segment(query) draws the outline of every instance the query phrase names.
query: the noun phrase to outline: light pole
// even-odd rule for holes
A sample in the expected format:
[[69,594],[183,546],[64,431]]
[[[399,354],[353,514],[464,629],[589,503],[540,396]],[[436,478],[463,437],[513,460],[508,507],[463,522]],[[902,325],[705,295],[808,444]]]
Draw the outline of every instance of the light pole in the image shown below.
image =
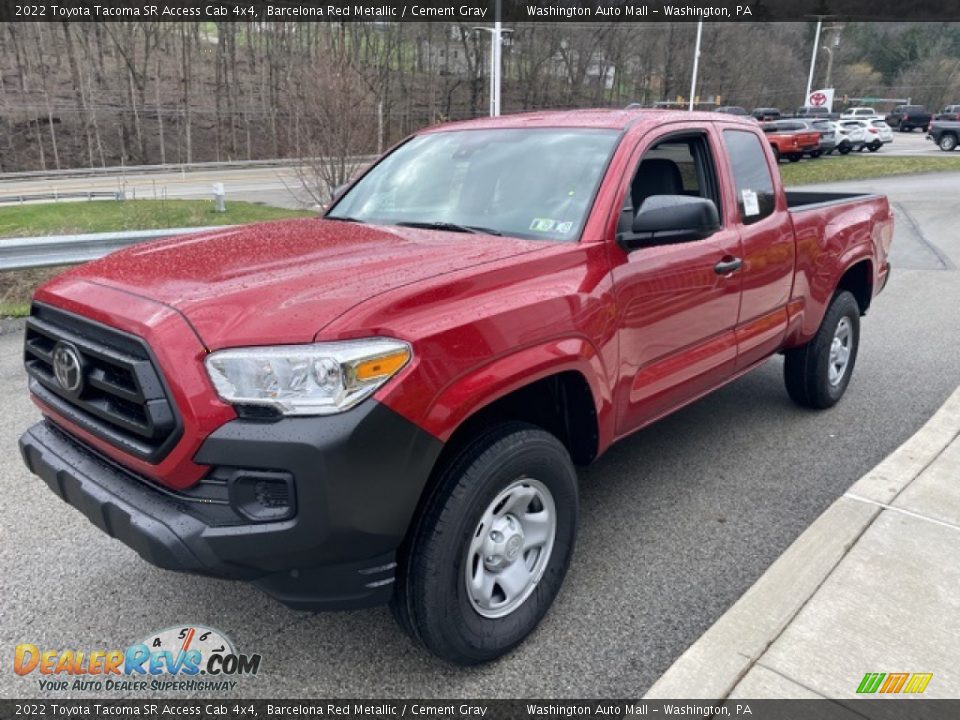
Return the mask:
[[703,22],[699,21],[697,25],[697,31],[691,85],[688,110],[693,111],[695,102],[699,62],[702,34]]
[[474,27],[473,30],[491,33],[490,70],[490,90],[489,113],[492,118],[500,115],[501,76],[502,64],[502,39],[504,34],[512,32],[512,30],[503,30],[501,20],[501,0],[496,0],[495,9],[495,20],[493,28],[481,27]]
[[828,61],[825,80],[824,87],[829,88],[831,85],[831,80],[833,61],[834,58],[832,49],[826,45],[821,49],[828,53]]
[[819,43],[822,27],[823,16],[818,16],[816,29],[814,46],[810,64],[805,96],[803,100],[802,107],[808,106],[808,100],[811,92],[817,54],[819,47]]
[[828,62],[824,87],[828,88],[832,87],[831,83],[832,79],[832,71],[834,60],[834,51],[839,48],[840,42],[840,32],[843,28],[842,24],[825,28],[827,32],[833,31],[834,34],[831,42],[824,45],[822,49],[828,53]]
[[[832,16],[824,15],[817,16],[817,25],[814,46],[811,60],[805,97],[803,101],[803,106],[806,107],[812,88],[816,60],[819,47],[820,36],[823,30],[831,31],[835,32],[833,44],[834,49],[839,46],[839,32],[843,29],[843,25],[836,25],[825,28],[822,27],[823,18]],[[828,66],[825,86],[830,88],[833,60],[833,50],[825,45],[823,49],[828,52]]]

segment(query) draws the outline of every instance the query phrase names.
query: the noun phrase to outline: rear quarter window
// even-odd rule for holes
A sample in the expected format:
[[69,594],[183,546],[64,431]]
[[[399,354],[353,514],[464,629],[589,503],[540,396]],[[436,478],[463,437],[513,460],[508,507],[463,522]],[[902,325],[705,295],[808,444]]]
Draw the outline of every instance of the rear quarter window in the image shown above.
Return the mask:
[[754,133],[740,130],[724,130],[723,134],[735,185],[736,197],[742,223],[746,225],[757,222],[772,214],[775,208],[774,184],[761,140]]

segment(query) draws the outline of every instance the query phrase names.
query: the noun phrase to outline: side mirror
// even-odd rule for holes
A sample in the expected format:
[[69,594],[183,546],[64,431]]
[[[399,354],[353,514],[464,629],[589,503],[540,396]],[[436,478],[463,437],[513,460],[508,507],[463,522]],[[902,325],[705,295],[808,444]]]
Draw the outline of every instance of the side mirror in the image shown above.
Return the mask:
[[622,233],[618,238],[619,243],[628,252],[644,246],[682,242],[702,239],[710,236],[721,228],[718,211],[713,201],[708,199],[683,195],[654,195],[646,199],[635,216],[629,233]]

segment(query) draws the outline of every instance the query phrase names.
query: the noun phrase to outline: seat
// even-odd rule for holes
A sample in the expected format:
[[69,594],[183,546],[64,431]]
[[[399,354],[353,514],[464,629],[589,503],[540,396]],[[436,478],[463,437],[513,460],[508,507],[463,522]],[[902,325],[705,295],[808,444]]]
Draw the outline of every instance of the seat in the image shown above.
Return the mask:
[[631,190],[631,197],[634,213],[640,208],[644,200],[653,195],[674,195],[683,194],[683,184],[681,174],[677,163],[672,160],[661,158],[650,158],[642,161],[632,183]]

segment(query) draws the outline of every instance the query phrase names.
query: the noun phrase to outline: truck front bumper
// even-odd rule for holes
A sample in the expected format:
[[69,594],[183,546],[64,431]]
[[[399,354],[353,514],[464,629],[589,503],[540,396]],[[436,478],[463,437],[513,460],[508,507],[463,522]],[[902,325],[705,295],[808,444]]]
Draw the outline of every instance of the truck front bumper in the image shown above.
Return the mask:
[[[19,440],[26,467],[45,481],[53,491],[107,534],[125,543],[154,565],[165,569],[249,581],[287,605],[300,609],[346,609],[382,604],[390,598],[395,570],[395,552],[404,538],[424,486],[442,447],[441,442],[381,404],[370,400],[341,415],[311,418],[286,418],[273,422],[234,419],[208,437],[194,459],[212,469],[203,482],[185,492],[173,491],[151,483],[108,460],[46,420],[34,425]],[[281,479],[281,515],[258,519],[249,512],[250,482]],[[269,504],[278,499],[269,492],[257,494]]]

